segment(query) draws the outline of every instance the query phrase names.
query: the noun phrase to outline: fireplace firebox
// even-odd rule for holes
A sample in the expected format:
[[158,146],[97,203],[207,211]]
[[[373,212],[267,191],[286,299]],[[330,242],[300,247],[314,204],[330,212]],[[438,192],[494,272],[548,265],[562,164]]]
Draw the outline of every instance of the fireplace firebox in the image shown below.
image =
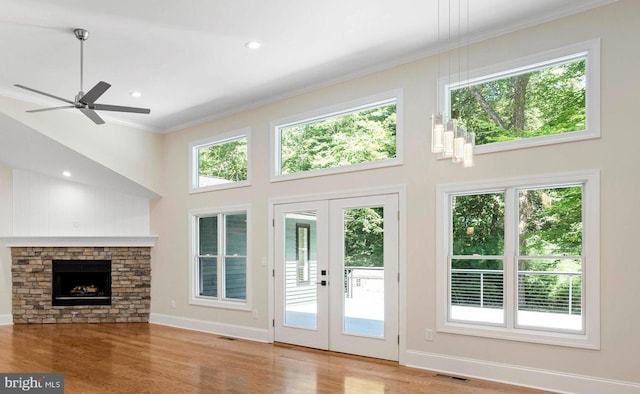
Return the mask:
[[85,305],[111,305],[111,260],[52,260],[52,306]]

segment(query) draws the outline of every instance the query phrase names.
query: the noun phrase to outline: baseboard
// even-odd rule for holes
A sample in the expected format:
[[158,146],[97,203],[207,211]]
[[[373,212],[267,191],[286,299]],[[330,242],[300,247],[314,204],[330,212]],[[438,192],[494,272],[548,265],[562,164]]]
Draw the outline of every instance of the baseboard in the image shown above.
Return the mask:
[[255,341],[262,342],[269,342],[269,334],[267,329],[260,329],[243,326],[233,325],[181,317],[155,313],[151,313],[149,322],[155,324],[163,325],[196,331]]
[[10,314],[3,314],[5,315],[0,315],[0,325],[12,325],[13,323],[13,316]]
[[562,393],[599,394],[605,393],[610,394],[623,394],[640,393],[640,383],[619,381],[553,371],[529,368],[518,366],[450,356],[438,354],[407,350],[402,361],[402,365],[444,373],[451,375],[468,377]]

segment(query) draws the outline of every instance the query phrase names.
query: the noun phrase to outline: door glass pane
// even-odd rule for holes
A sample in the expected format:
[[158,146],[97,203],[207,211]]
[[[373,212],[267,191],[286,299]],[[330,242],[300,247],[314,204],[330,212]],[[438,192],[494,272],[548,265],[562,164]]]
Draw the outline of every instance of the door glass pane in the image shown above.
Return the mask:
[[318,309],[317,298],[317,258],[316,237],[317,233],[316,212],[297,212],[285,214],[285,268],[284,273],[285,295],[284,300],[285,304],[284,325],[302,328],[316,329]]
[[384,306],[385,302],[384,291],[384,214],[382,206],[372,208],[355,208],[343,210],[344,228],[344,258],[343,327],[344,333],[369,336],[384,337]]

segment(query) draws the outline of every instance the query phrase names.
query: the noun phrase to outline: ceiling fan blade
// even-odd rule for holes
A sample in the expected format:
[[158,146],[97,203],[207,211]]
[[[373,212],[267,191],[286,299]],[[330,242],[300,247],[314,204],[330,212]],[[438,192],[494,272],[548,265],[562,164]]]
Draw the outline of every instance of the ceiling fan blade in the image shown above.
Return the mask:
[[108,111],[125,112],[136,113],[149,114],[151,109],[143,108],[131,107],[111,105],[101,104],[94,104],[91,109]]
[[94,102],[108,90],[111,86],[110,84],[103,81],[101,81],[97,84],[90,90],[79,99],[79,102],[90,106],[94,104]]
[[103,124],[105,123],[103,119],[94,111],[92,109],[86,108],[79,108],[79,110],[89,118],[96,124],[98,125]]
[[56,110],[62,109],[75,108],[75,106],[71,105],[68,106],[52,107],[40,109],[31,110],[27,110],[26,112],[31,113],[42,112]]
[[52,98],[75,105],[76,104],[72,101],[47,93],[31,88],[18,84],[14,84],[14,86],[40,94]]

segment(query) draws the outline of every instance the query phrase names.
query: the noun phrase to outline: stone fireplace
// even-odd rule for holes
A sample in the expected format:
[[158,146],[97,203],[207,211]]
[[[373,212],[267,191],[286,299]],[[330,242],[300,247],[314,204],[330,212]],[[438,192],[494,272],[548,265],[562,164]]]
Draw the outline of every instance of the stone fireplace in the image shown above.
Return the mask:
[[11,246],[12,266],[12,310],[14,324],[39,323],[104,323],[127,322],[148,322],[150,310],[150,287],[151,283],[150,246],[75,246],[71,247],[55,246]]

